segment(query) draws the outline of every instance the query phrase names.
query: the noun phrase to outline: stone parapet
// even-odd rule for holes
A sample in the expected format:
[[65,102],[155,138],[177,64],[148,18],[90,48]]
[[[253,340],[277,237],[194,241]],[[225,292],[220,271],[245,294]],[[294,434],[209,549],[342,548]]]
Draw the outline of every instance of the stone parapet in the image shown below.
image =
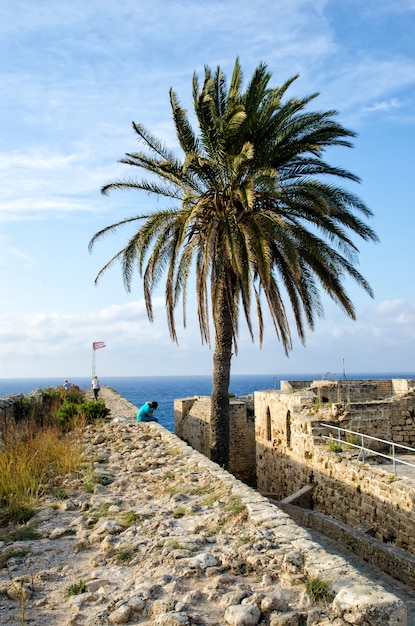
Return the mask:
[[[256,481],[255,438],[255,427],[252,406],[252,399],[243,400],[234,397],[230,402],[230,436],[229,471],[247,484],[255,487]],[[210,418],[211,404],[210,397],[202,396],[196,396],[191,398],[175,399],[174,406],[175,434],[186,442],[194,449],[210,458]]]

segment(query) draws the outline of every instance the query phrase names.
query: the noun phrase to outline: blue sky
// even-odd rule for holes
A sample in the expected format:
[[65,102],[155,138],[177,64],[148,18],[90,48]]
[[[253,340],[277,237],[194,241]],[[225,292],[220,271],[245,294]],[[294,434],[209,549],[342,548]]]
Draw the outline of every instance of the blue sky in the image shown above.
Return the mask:
[[288,359],[268,323],[263,348],[252,343],[242,322],[238,356],[232,360],[234,374],[338,373],[347,372],[415,372],[415,339],[413,150],[415,122],[415,0],[238,0],[207,0],[203,3],[171,0],[20,0],[2,3],[0,29],[0,177],[0,377],[90,376],[93,341],[105,341],[106,348],[96,353],[99,376],[211,374],[213,351],[201,344],[192,295],[189,299],[188,324],[185,330],[179,322],[179,346],[169,340],[162,291],[155,298],[155,323],[148,323],[138,278],[130,294],[125,291],[119,266],[113,267],[96,287],[93,281],[99,269],[121,246],[128,233],[108,237],[89,254],[88,241],[102,227],[155,206],[154,200],[127,192],[115,192],[107,198],[100,194],[102,184],[134,173],[116,161],[138,147],[130,122],[140,122],[171,147],[176,147],[169,105],[169,88],[173,87],[183,105],[191,109],[191,83],[194,70],[202,77],[204,66],[221,67],[229,77],[238,55],[247,80],[260,61],[266,62],[273,76],[271,83],[277,86],[296,73],[300,75],[287,95],[302,97],[319,91],[312,109],[337,109],[340,121],[358,133],[353,149],[336,150],[327,157],[331,163],[346,167],[363,180],[353,188],[375,214],[370,223],[380,238],[380,244],[359,242],[359,269],[375,290],[374,300],[353,284],[347,286],[356,308],[357,321],[349,321],[337,306],[325,300],[325,317],[307,337],[305,348],[294,338],[294,348]]

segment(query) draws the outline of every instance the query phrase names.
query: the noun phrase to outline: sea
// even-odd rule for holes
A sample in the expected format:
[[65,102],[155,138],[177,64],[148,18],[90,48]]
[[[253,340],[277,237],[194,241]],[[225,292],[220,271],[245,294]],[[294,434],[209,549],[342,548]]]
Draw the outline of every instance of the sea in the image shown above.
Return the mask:
[[[148,401],[158,401],[158,408],[155,415],[162,426],[174,433],[174,400],[199,395],[210,395],[212,388],[211,376],[153,376],[107,377],[99,376],[101,386],[109,386],[133,404],[138,407]],[[341,377],[328,373],[324,375],[313,373],[275,375],[271,374],[257,375],[231,375],[230,393],[237,397],[246,396],[260,390],[279,389],[281,380],[319,380],[324,378],[333,380]],[[37,389],[45,389],[51,387],[59,387],[63,382],[62,378],[6,378],[0,379],[0,398],[8,395],[20,393],[27,394]],[[415,379],[415,373],[395,373],[360,373],[341,375],[342,379],[354,380],[359,379],[385,379],[394,378]],[[68,379],[70,383],[76,385],[82,390],[90,389],[91,377],[76,377]]]

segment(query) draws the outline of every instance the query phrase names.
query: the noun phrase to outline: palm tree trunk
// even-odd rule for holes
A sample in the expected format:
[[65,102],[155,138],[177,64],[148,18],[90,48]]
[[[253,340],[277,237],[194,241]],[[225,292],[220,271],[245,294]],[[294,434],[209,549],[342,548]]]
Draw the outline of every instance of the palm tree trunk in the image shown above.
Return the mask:
[[210,459],[227,470],[229,463],[229,446],[230,442],[229,429],[229,393],[232,347],[232,319],[225,288],[223,288],[218,296],[214,313],[215,329],[215,349],[213,363],[211,409],[210,423],[211,427],[210,438]]

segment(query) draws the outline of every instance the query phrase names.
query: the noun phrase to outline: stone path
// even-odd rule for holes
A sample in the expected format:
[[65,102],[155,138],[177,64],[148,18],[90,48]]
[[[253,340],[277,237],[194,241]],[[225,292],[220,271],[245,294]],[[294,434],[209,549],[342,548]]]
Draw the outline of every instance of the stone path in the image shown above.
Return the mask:
[[[120,623],[161,626],[319,626],[357,624],[364,626],[406,626],[406,610],[403,602],[372,578],[354,568],[336,552],[323,549],[315,537],[301,528],[254,490],[244,485],[156,423],[136,424],[137,408],[108,388],[103,388],[100,394],[112,412],[106,424],[86,428],[82,442],[85,455],[84,473],[62,477],[30,522],[40,535],[37,539],[0,543],[0,624],[29,624],[33,626],[101,626]],[[326,602],[313,603],[305,589],[305,581],[316,578],[327,582],[331,596]]]

